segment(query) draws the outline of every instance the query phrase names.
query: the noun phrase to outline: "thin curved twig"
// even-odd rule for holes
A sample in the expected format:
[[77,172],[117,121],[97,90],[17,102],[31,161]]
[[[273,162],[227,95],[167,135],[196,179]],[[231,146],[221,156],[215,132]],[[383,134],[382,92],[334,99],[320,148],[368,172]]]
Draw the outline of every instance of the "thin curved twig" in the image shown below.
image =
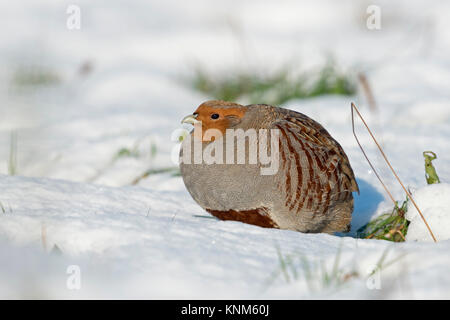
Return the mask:
[[370,166],[376,175],[378,179],[391,199],[396,206],[397,203],[377,172],[368,158],[361,144],[360,143],[355,131],[354,118],[354,109],[368,131],[371,137],[377,146],[380,152],[391,170],[395,177],[402,187],[405,192],[407,196],[411,201],[417,210],[422,219],[426,226],[431,236],[436,243],[437,241],[430,227],[421,211],[410,193],[406,188],[398,176],[396,172],[387,158],[382,148],[374,136],[355,104],[352,101],[351,105],[352,125],[353,133],[358,144]]

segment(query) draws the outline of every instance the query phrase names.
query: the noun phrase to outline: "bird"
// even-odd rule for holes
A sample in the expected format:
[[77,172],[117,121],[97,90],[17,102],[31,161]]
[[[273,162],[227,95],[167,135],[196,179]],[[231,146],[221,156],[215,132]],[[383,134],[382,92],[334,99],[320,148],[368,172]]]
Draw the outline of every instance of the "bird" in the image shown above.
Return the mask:
[[[277,173],[270,175],[261,175],[261,163],[200,163],[183,161],[185,155],[189,152],[193,153],[195,148],[186,149],[187,145],[193,143],[196,137],[194,128],[182,143],[180,154],[180,171],[185,187],[195,201],[205,210],[220,220],[232,220],[267,228],[285,229],[306,233],[321,233],[350,232],[354,202],[353,193],[360,191],[348,158],[340,144],[334,139],[322,125],[302,113],[284,108],[262,104],[241,105],[237,103],[219,100],[211,100],[201,104],[194,113],[183,118],[182,122],[196,126],[204,132],[213,129],[217,134],[213,137],[197,136],[202,151],[221,142],[226,142],[228,130],[244,130],[255,129],[278,130],[279,167]],[[250,156],[246,149],[246,160]]]

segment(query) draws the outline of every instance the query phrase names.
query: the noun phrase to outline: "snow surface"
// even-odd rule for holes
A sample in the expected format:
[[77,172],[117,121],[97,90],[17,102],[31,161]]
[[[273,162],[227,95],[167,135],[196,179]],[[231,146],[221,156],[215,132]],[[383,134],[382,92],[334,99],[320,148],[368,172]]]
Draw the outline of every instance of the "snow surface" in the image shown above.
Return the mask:
[[[417,205],[426,219],[437,240],[450,240],[450,184],[446,183],[441,183],[427,186],[413,192],[413,197]],[[410,222],[406,239],[408,241],[433,241],[427,228],[414,205],[409,201],[406,217]]]
[[[449,1],[377,1],[382,10],[382,29],[371,31],[366,28],[366,1],[219,1],[195,0],[187,2],[170,1],[78,1],[82,14],[82,30],[70,32],[66,27],[66,4],[51,0],[0,3],[3,18],[0,30],[0,219],[0,298],[438,298],[450,298],[450,241],[393,243],[353,238],[357,229],[372,218],[391,209],[392,205],[357,147],[351,131],[350,102],[355,102],[371,126],[392,163],[407,186],[416,189],[425,187],[423,151],[432,149],[439,157],[434,163],[441,181],[450,182],[450,90],[450,21],[447,16]],[[346,235],[304,234],[289,231],[264,229],[235,222],[223,222],[212,219],[196,205],[184,188],[181,178],[167,174],[153,175],[134,186],[129,184],[148,169],[172,167],[171,152],[178,146],[170,139],[181,118],[209,98],[190,89],[182,80],[197,63],[220,75],[235,66],[267,72],[289,64],[297,71],[313,69],[325,61],[330,53],[343,68],[365,72],[371,84],[379,110],[371,113],[362,94],[352,97],[330,96],[287,102],[284,106],[304,113],[322,123],[345,149],[358,179],[362,194],[356,196],[352,232]],[[40,88],[17,87],[11,80],[21,67],[39,66],[56,74],[61,80],[59,84]],[[359,121],[357,130],[366,150],[397,200],[404,201],[405,195],[388,170]],[[350,279],[342,285],[324,285],[319,266],[306,281],[299,256],[330,271],[338,255],[341,272]],[[6,176],[11,131],[17,132],[18,177]],[[277,248],[287,257],[294,256],[299,278],[288,282],[281,272]],[[81,271],[81,290],[68,290],[67,267],[78,265]],[[368,283],[367,278],[384,253],[386,268],[381,271],[379,286]],[[121,148],[137,149],[138,156],[113,159]],[[80,73],[81,65],[92,65],[89,74]],[[50,253],[55,244],[63,254]],[[449,234],[438,225],[437,234]]]
[[[207,216],[193,201],[186,192],[160,192],[138,187],[107,187],[49,179],[1,176],[0,188],[6,213],[0,215],[0,233],[2,237],[0,248],[0,297],[5,298],[231,298],[387,298],[449,298],[450,278],[448,274],[450,240],[436,244],[414,243],[393,244],[384,241],[364,240],[320,234],[304,234],[296,232],[261,228],[236,222],[225,222],[197,216]],[[341,250],[339,270],[346,274],[357,272],[360,276],[340,286],[323,287],[321,273],[311,275],[311,290],[304,278],[288,283],[280,273],[277,247],[286,256],[293,254],[305,257],[311,265],[324,263],[330,273],[338,251]],[[380,289],[369,290],[367,277],[385,252],[386,269],[381,271]],[[79,266],[81,271],[81,290],[69,290],[66,285],[68,279],[67,268],[72,265]],[[56,244],[63,254],[49,253]],[[296,267],[301,270],[299,260]]]

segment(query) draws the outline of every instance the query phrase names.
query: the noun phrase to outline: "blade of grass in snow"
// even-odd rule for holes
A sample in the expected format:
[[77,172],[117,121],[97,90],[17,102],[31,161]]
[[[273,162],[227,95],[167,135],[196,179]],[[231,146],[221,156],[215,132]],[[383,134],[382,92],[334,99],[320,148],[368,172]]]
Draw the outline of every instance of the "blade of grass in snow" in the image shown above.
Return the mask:
[[10,147],[8,163],[8,174],[11,175],[16,175],[17,173],[17,132],[13,131],[12,130],[10,137]]
[[356,91],[355,81],[352,76],[346,73],[338,71],[336,64],[331,60],[318,70],[310,72],[306,72],[300,75],[294,76],[291,71],[290,67],[280,69],[270,74],[266,75],[257,72],[243,71],[227,72],[228,77],[217,77],[217,73],[209,73],[200,67],[196,69],[193,76],[188,82],[194,89],[208,95],[214,99],[239,102],[258,103],[264,103],[274,105],[280,105],[292,99],[302,99],[320,96],[329,94],[348,95],[353,95]]
[[371,239],[386,240],[396,242],[401,242],[405,241],[405,237],[408,229],[409,221],[404,217],[407,209],[408,199],[402,203],[401,207],[399,207],[397,202],[391,213],[385,213],[371,221],[357,230],[357,237],[367,239]]
[[433,160],[437,159],[437,155],[434,152],[430,151],[426,151],[422,153],[425,159],[425,176],[428,184],[433,184],[440,183],[440,180],[438,176],[435,168],[432,163]]

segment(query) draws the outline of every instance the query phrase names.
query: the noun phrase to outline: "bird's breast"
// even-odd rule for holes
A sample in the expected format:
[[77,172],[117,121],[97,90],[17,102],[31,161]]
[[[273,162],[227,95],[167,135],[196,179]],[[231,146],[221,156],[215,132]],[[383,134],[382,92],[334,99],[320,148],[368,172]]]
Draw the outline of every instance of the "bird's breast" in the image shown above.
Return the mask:
[[[211,149],[215,148],[216,152],[220,153],[219,148],[222,142],[220,139],[207,144],[203,143],[200,147],[186,146],[184,141],[180,154],[180,168],[182,177],[187,189],[192,196],[202,207],[215,210],[242,209],[251,209],[260,202],[261,195],[267,188],[264,183],[264,178],[260,173],[260,166],[257,164],[250,164],[247,153],[245,163],[237,163],[237,161],[226,161],[226,147],[224,147],[222,161],[220,161],[216,154]],[[189,153],[191,157],[186,157]]]

